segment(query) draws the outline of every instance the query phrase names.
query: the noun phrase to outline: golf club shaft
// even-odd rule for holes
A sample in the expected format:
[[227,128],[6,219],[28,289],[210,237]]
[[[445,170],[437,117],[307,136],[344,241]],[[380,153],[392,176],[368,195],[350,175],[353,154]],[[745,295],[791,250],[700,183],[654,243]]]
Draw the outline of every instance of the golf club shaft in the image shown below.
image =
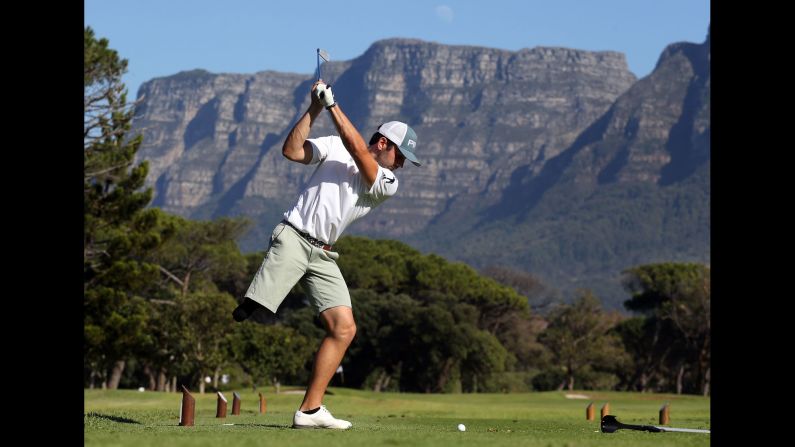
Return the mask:
[[318,47],[317,52],[317,80],[320,80],[321,78],[320,59],[320,50]]
[[679,432],[700,433],[711,433],[710,430],[698,429],[675,428],[663,427],[656,427],[663,431],[668,432]]

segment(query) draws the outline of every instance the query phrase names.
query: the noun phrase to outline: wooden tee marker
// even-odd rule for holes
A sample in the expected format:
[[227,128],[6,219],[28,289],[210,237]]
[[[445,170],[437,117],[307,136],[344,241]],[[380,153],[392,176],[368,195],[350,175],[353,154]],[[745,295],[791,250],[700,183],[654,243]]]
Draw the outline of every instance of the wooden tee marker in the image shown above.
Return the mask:
[[659,424],[664,425],[666,425],[670,423],[669,411],[670,405],[671,404],[665,403],[661,408],[659,412]]
[[219,390],[217,393],[218,396],[217,401],[217,409],[216,418],[225,418],[227,411],[227,400]]
[[179,426],[194,426],[195,400],[186,387],[182,385],[183,396],[180,407],[180,417]]
[[265,397],[260,392],[259,394],[259,410],[260,414],[265,414],[267,410],[267,406]]
[[601,418],[605,418],[603,417],[610,414],[610,407],[609,402],[607,402],[602,406],[601,411]]
[[590,420],[588,421],[594,420],[594,405],[592,401],[586,408],[586,420]]
[[241,400],[239,395],[235,392],[233,392],[233,398],[232,415],[240,415],[240,410]]

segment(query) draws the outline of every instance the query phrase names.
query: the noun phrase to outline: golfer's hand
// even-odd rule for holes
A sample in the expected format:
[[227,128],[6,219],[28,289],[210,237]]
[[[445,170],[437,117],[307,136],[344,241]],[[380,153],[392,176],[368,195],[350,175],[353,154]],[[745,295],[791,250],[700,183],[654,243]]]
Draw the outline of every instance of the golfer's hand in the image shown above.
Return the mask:
[[319,83],[314,91],[316,96],[322,105],[328,109],[334,106],[335,102],[331,88],[331,86],[323,83]]
[[319,98],[317,92],[317,88],[324,82],[321,80],[317,80],[313,85],[310,92],[310,96],[311,106],[319,108],[325,107],[323,103]]

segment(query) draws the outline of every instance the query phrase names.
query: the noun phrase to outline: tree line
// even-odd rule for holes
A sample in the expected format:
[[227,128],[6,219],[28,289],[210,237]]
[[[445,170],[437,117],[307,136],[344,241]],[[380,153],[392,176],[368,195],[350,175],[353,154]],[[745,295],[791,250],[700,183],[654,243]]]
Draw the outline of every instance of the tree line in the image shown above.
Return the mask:
[[[709,315],[709,266],[686,263],[666,263],[638,266],[625,271],[624,285],[632,297],[625,305],[633,318],[603,310],[599,299],[586,289],[562,303],[534,275],[497,266],[478,272],[465,264],[450,262],[434,254],[423,254],[401,242],[349,236],[338,240],[339,266],[350,288],[358,332],[343,362],[344,386],[384,391],[429,392],[502,392],[557,389],[610,389],[709,394],[710,358]],[[222,388],[221,375],[234,370],[234,380],[252,387],[305,383],[323,330],[300,285],[294,286],[277,315],[259,314],[240,325],[230,317],[265,253],[242,254],[235,241],[249,229],[252,222],[239,217],[196,222],[149,207],[152,189],[144,188],[148,162],[133,163],[142,136],[129,135],[134,110],[121,79],[128,63],[86,27],[84,54],[84,355],[85,387],[115,388],[139,384],[151,390],[176,391],[181,384],[201,390]]]

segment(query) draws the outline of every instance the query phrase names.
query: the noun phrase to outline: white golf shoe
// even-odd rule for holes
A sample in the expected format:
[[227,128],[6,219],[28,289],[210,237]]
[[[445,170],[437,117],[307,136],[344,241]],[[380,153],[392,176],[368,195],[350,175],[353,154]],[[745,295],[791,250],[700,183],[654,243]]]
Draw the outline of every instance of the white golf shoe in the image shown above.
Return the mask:
[[319,428],[342,429],[347,429],[353,426],[351,422],[335,418],[331,414],[323,404],[318,411],[313,414],[306,414],[301,411],[296,411],[293,421],[293,428]]

